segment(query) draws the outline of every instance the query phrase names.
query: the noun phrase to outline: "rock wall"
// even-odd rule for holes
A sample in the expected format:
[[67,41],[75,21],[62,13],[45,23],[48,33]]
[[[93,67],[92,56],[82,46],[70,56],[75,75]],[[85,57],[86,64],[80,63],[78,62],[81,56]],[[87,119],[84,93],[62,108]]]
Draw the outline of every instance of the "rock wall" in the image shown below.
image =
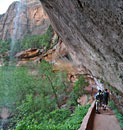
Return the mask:
[[[16,38],[19,39],[24,37],[25,36],[32,35],[41,34],[45,33],[47,29],[50,24],[49,18],[48,17],[46,13],[45,13],[39,0],[31,0],[33,1],[26,0],[22,0],[22,6],[21,6],[19,11],[20,11],[18,18],[17,17],[18,8],[19,2],[13,2],[8,9],[6,13],[0,16],[0,39],[4,41],[10,39],[12,36],[14,32],[15,28],[15,26],[17,27],[17,32]],[[17,26],[15,24],[16,19],[19,19],[16,24],[17,24]]]
[[84,69],[89,71],[90,75],[92,75],[96,77],[101,78],[117,89],[119,92],[120,90],[122,94],[123,92],[123,1],[121,0],[118,1],[116,0],[64,0],[40,0],[44,8],[48,15],[55,30],[62,39],[68,49],[68,53],[69,57],[68,59],[72,65],[73,64],[78,69]]

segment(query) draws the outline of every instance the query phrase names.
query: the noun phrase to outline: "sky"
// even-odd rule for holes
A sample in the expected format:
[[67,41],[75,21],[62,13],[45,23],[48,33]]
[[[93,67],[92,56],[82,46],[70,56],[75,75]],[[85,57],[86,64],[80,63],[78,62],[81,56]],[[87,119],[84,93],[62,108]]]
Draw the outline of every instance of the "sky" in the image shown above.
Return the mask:
[[18,1],[16,0],[0,0],[0,14],[2,14],[6,12],[9,6],[13,1]]

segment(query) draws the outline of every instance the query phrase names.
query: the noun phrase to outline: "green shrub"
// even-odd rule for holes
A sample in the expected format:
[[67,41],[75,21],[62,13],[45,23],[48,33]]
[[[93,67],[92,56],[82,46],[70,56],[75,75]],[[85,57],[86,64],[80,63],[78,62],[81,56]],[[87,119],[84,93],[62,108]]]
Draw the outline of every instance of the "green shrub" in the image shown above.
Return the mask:
[[76,107],[74,114],[71,116],[73,117],[71,117],[65,121],[65,124],[63,126],[64,129],[62,130],[78,130],[79,129],[83,119],[87,112],[89,107],[91,106],[89,105],[86,106],[82,107],[84,106]]
[[[39,65],[31,65],[24,67],[20,67],[16,68],[16,67],[9,68],[9,70],[6,69],[6,67],[2,68],[1,73],[0,73],[2,78],[1,87],[5,82],[3,82],[7,75],[8,75],[7,82],[6,80],[7,85],[6,89],[10,88],[9,89],[9,96],[9,101],[11,98],[11,102],[16,102],[16,112],[14,116],[11,120],[10,127],[11,129],[22,130],[71,130],[76,130],[79,128],[83,118],[88,110],[89,106],[82,107],[76,108],[74,114],[71,114],[71,111],[68,109],[55,109],[58,108],[54,92],[53,91],[56,93],[58,102],[61,103],[66,95],[68,95],[67,88],[69,85],[66,80],[67,79],[67,75],[63,73],[58,72],[56,73],[52,72],[52,64],[50,64],[44,61]],[[28,68],[32,69],[36,69],[39,70],[39,74],[38,72],[36,76],[33,76],[29,75],[29,71]],[[81,82],[86,84],[88,84],[83,81],[83,78],[79,78]],[[53,84],[55,90],[51,89]],[[48,78],[46,77],[49,77],[51,81],[50,82]],[[78,94],[76,90],[75,88],[75,93]],[[6,96],[3,96],[3,100],[4,98]],[[62,100],[59,99],[62,97]],[[5,91],[3,88],[3,92]],[[61,97],[58,95],[62,95]]]
[[[9,106],[15,103],[16,107],[16,113],[17,113],[12,120],[11,126],[12,126],[18,122],[16,121],[20,122],[26,118],[26,120],[28,116],[28,123],[30,122],[31,124],[33,117],[38,122],[39,122],[43,119],[39,117],[42,116],[42,118],[45,114],[55,110],[58,106],[59,107],[62,102],[67,95],[68,94],[67,89],[68,85],[67,81],[67,77],[66,73],[58,72],[56,73],[52,72],[52,65],[45,61],[41,61],[43,62],[39,65],[34,65],[30,64],[24,67],[9,67],[9,69],[6,68],[8,67],[3,67],[1,70],[0,76],[2,77],[1,80],[0,85],[2,86],[1,89],[1,94],[5,94],[5,90],[7,92],[7,96],[5,99],[5,95],[3,95],[1,99],[0,98],[1,103],[9,102]],[[30,75],[29,71],[33,70],[37,70],[37,75]],[[6,100],[5,101],[5,102],[2,101]],[[30,114],[33,113],[35,114]],[[24,126],[24,121],[23,124]]]
[[10,42],[6,42],[8,41],[4,42],[6,41],[0,41],[0,54],[7,53],[10,49]]
[[0,97],[0,102],[1,104],[0,105],[4,104],[8,106],[8,107],[14,104],[16,103],[14,102],[20,101],[25,98],[25,95],[31,92],[33,92],[34,88],[34,83],[35,85],[37,80],[34,77],[30,76],[27,68],[25,67],[16,67],[12,66],[8,68],[4,66],[0,68],[0,91],[1,89],[0,95],[1,99]]
[[110,108],[113,110],[116,108],[114,102],[111,100],[109,103]]
[[123,114],[120,113],[116,107],[113,101],[110,101],[109,104],[110,107],[114,112],[120,124],[121,128],[123,128]]
[[49,113],[49,114],[45,116],[44,120],[47,120],[52,119],[52,123],[53,122],[57,125],[59,123],[63,122],[70,116],[71,112],[69,110],[65,109],[58,109],[54,110],[54,111]]
[[21,129],[26,130],[78,130],[78,129],[80,126],[84,117],[86,114],[90,105],[88,105],[84,107],[82,106],[78,107],[77,106],[75,111],[72,115],[71,112],[69,110],[65,109],[58,109],[45,115],[44,117],[42,116],[39,117],[42,119],[41,122],[38,122],[34,117],[33,119],[30,114],[30,117],[26,117],[22,120],[19,122],[18,123],[16,127],[16,130],[23,130]]
[[49,26],[49,27],[46,33],[42,35],[35,35],[27,37],[24,38],[24,39],[16,41],[13,51],[15,55],[18,51],[19,52],[23,50],[26,50],[30,48],[36,48],[40,49],[45,48],[46,50],[50,48],[50,41],[53,35],[53,31],[52,26]]
[[78,79],[73,87],[73,89],[71,93],[70,92],[70,96],[71,102],[70,100],[71,104],[72,105],[77,105],[78,104],[77,99],[85,93],[85,89],[84,91],[85,86],[88,86],[89,85],[88,82],[86,82],[83,75],[78,78],[80,79]]
[[[22,39],[15,41],[14,46],[12,52],[13,55],[23,50],[26,50],[30,48],[36,48],[40,49],[45,48],[46,50],[50,48],[51,47],[52,47],[50,44],[50,42],[53,36],[53,31],[52,26],[49,26],[49,27],[46,33],[42,35],[35,35],[27,37],[26,37],[23,39]],[[9,41],[3,42],[5,41],[0,41],[0,54],[6,53],[10,51],[11,51],[11,42],[13,41]]]

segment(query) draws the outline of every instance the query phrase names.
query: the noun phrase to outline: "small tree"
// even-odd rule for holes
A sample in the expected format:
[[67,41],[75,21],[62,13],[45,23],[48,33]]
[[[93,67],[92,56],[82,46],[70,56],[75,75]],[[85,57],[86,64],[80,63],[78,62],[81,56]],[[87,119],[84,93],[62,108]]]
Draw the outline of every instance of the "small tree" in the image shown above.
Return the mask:
[[49,94],[53,97],[55,98],[55,102],[56,102],[58,108],[60,108],[60,103],[61,105],[62,100],[59,99],[60,95],[64,93],[64,95],[66,95],[66,91],[68,86],[68,81],[67,83],[65,73],[59,73],[61,72],[56,73],[52,71],[52,64],[47,63],[49,62],[43,61],[42,62],[40,66],[40,70],[39,68],[40,72],[40,76],[42,77],[42,81],[44,81],[41,83],[45,82],[45,83],[43,87],[44,88],[49,90],[51,91],[47,94]]
[[85,89],[84,91],[85,86],[88,86],[89,84],[90,83],[86,82],[83,75],[81,75],[77,81],[76,80],[74,87],[73,85],[73,89],[70,95],[71,101],[71,105],[77,105],[78,104],[77,99],[85,93]]

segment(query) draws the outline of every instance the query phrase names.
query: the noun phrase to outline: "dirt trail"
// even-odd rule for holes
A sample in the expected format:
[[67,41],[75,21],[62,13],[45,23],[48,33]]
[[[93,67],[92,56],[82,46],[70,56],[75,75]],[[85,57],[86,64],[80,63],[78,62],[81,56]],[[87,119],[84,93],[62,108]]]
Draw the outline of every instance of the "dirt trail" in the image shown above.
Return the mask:
[[101,114],[95,114],[93,126],[93,129],[91,130],[121,130],[121,129],[117,120],[113,112],[114,111],[112,111],[108,108],[106,111],[102,110],[100,110]]
[[[121,128],[118,121],[115,116],[113,110],[112,112],[108,106],[107,110],[105,110],[105,111],[101,109],[100,111],[99,109],[100,113],[101,114],[97,114],[93,113],[92,120],[90,120],[90,124],[92,125],[88,125],[90,126],[85,130],[121,130]],[[92,100],[94,100],[94,96],[96,92],[97,94],[97,90],[95,87],[92,92],[92,88],[90,87],[86,87],[85,90],[92,95]],[[87,103],[87,96],[83,95],[85,96],[83,96],[77,100],[80,102],[81,105],[85,104],[84,105]],[[83,130],[82,128],[81,130]]]

